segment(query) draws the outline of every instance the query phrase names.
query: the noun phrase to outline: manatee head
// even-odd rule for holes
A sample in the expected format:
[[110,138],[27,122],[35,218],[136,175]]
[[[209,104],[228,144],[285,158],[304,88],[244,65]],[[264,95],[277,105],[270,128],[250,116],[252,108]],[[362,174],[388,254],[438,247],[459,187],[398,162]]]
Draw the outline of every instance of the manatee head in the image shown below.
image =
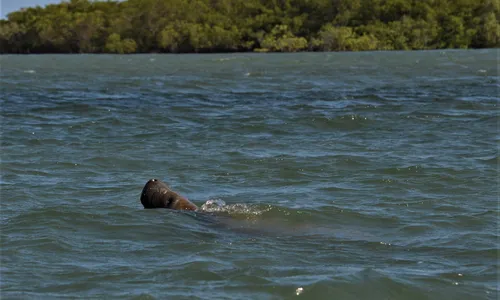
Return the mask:
[[191,202],[186,198],[171,190],[168,185],[161,181],[157,179],[150,179],[143,188],[141,196],[141,202],[145,209],[160,208],[166,208],[180,210],[196,210],[197,206]]

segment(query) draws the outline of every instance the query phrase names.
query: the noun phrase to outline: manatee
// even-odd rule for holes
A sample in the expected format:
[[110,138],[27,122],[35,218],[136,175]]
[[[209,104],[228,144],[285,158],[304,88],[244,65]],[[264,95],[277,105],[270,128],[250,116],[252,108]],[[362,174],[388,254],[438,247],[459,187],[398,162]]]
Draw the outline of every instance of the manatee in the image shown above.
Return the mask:
[[186,198],[171,190],[167,184],[157,179],[150,179],[143,188],[141,196],[141,202],[145,209],[162,208],[166,208],[178,210],[198,210],[198,207]]
[[223,204],[210,200],[199,208],[186,198],[171,190],[167,184],[157,179],[150,179],[143,188],[140,200],[145,209],[164,208],[189,211],[196,211],[196,214],[186,214],[194,217],[208,226],[218,228],[228,228],[239,233],[256,234],[262,234],[274,236],[305,236],[310,237],[321,236],[350,240],[366,240],[371,241],[376,237],[362,229],[355,228],[331,228],[331,224],[304,224],[295,220],[291,225],[289,216],[293,211],[282,208],[275,207],[272,210],[270,206],[263,208],[252,208],[246,205],[239,204],[227,205],[222,201]]

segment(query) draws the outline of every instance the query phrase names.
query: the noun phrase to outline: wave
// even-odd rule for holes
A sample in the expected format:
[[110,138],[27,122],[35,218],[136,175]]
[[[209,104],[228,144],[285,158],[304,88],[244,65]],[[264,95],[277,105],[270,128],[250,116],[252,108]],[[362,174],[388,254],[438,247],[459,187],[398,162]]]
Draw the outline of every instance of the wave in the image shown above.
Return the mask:
[[317,130],[325,131],[338,130],[349,131],[354,130],[358,130],[372,126],[375,122],[368,118],[368,117],[355,114],[348,114],[334,117],[312,116],[306,120],[302,118],[298,119],[291,120],[291,121],[300,125],[308,127]]
[[240,204],[235,204],[227,205],[223,200],[219,199],[212,199],[207,201],[201,206],[201,210],[205,212],[216,213],[224,213],[230,215],[244,215],[248,216],[255,215],[261,215],[265,212],[269,211],[271,207],[262,208],[254,205]]

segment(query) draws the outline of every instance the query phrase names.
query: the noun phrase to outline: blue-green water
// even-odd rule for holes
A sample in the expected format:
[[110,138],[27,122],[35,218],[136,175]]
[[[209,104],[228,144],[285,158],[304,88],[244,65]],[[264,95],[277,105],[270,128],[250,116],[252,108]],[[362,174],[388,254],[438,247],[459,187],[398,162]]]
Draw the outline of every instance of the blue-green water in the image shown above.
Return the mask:
[[[106,298],[159,299],[170,298],[209,299],[497,299],[499,263],[499,102],[498,50],[464,51],[267,54],[90,56],[86,55],[1,56],[1,299]],[[153,176],[169,183],[173,189],[204,208],[204,212],[188,213],[162,209],[145,211],[138,200],[144,183]]]

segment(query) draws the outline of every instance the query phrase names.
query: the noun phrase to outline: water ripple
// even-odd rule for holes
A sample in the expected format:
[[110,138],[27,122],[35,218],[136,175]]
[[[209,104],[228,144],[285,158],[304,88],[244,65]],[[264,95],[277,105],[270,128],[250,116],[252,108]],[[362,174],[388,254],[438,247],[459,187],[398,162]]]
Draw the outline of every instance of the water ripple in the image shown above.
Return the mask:
[[[0,178],[1,296],[5,298],[116,298],[151,299],[176,298],[222,298],[279,299],[299,296],[314,299],[497,299],[498,183],[498,81],[495,50],[473,51],[426,51],[416,52],[187,55],[146,55],[2,56],[0,111],[2,156]],[[138,198],[144,183],[151,178],[160,178],[202,208],[196,212],[143,209]]]

